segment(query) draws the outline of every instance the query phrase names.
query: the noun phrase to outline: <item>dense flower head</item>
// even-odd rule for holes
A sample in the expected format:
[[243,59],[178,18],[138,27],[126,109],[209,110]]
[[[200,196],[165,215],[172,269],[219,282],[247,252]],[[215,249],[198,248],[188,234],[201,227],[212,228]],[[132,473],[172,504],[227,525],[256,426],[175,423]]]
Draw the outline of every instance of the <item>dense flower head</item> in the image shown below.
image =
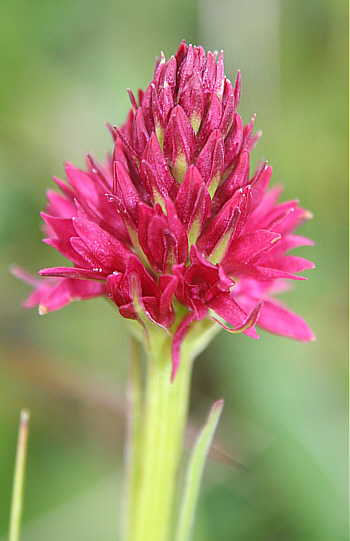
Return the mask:
[[250,153],[260,137],[259,133],[253,135],[254,117],[245,128],[237,111],[241,90],[240,72],[234,85],[224,75],[223,53],[212,53],[182,42],[176,54],[166,61],[163,55],[156,65],[153,80],[144,92],[139,90],[137,100],[129,90],[132,106],[123,127],[110,129],[114,142],[113,153],[102,167],[88,157],[86,172],[66,164],[67,183],[55,178],[61,194],[49,190],[47,211],[42,214],[47,238],[43,241],[55,248],[75,265],[43,269],[38,273],[49,278],[41,282],[29,278],[21,271],[16,271],[36,288],[25,304],[29,307],[38,305],[41,313],[55,310],[74,300],[106,295],[114,301],[123,317],[142,321],[140,310],[153,322],[165,328],[173,337],[173,376],[178,366],[180,346],[189,329],[199,321],[210,317],[232,332],[242,332],[256,338],[255,323],[273,332],[306,341],[315,339],[312,332],[303,320],[274,299],[272,295],[286,288],[285,279],[302,280],[296,273],[313,267],[312,263],[300,257],[285,254],[294,247],[313,244],[310,240],[294,234],[295,229],[312,216],[299,206],[297,200],[279,204],[280,187],[268,191],[272,168],[263,162],[252,175],[250,171]]

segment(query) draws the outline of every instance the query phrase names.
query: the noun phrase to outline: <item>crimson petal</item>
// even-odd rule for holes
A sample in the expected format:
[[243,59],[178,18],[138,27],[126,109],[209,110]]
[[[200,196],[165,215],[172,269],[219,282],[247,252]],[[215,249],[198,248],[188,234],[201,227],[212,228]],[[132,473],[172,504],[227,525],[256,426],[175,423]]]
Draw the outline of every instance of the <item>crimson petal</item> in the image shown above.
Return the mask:
[[283,304],[274,300],[265,301],[259,319],[259,326],[271,332],[305,342],[317,340],[312,331],[303,318],[287,309]]

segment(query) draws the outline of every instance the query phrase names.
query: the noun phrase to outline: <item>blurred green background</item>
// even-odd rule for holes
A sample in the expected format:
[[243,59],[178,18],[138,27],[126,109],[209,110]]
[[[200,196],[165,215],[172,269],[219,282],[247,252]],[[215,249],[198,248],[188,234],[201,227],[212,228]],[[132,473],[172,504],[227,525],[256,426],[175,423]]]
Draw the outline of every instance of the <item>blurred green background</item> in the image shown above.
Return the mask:
[[284,295],[290,306],[308,320],[319,340],[306,345],[262,332],[260,341],[221,333],[195,363],[190,424],[200,427],[213,400],[223,396],[226,402],[215,445],[217,451],[207,465],[193,541],[343,541],[347,540],[348,451],[348,379],[347,374],[348,292],[347,288],[348,214],[348,6],[345,0],[215,0],[114,1],[110,0],[1,0],[0,5],[0,237],[1,354],[0,437],[0,541],[6,540],[19,413],[22,406],[32,410],[22,541],[106,541],[119,540],[118,531],[124,427],[124,394],[129,344],[123,324],[116,312],[102,299],[78,303],[44,317],[20,307],[30,289],[7,273],[9,265],[14,262],[35,273],[41,268],[64,262],[60,255],[42,243],[39,212],[45,207],[45,188],[53,187],[52,176],[64,176],[63,162],[67,160],[81,167],[88,151],[100,161],[112,147],[105,121],[118,125],[124,121],[129,105],[126,89],[145,88],[152,77],[155,57],[163,50],[167,58],[176,51],[181,40],[203,45],[206,50],[224,49],[227,76],[234,80],[238,67],[242,70],[243,90],[239,111],[245,123],[257,112],[256,129],[263,129],[263,137],[253,155],[253,162],[264,156],[274,168],[273,182],[285,185],[284,198],[299,197],[302,205],[314,212],[314,218],[300,232],[316,240],[316,248],[304,247],[297,253],[314,261],[317,269],[307,272],[308,282],[297,283],[294,292]]

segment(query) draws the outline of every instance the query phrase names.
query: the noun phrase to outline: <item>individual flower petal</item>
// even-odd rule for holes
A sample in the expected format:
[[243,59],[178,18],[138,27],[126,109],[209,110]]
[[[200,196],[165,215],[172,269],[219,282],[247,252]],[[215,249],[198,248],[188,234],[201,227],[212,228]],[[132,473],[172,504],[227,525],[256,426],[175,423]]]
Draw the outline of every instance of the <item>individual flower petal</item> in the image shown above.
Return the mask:
[[241,91],[241,73],[239,69],[238,71],[234,89],[234,98],[235,112],[237,109],[240,101]]
[[185,49],[184,44],[181,44],[176,57],[178,68],[178,93],[180,96],[182,92],[191,76],[195,73],[193,68],[194,66],[194,53],[192,45],[186,46],[186,52],[184,55]]
[[243,148],[249,150],[251,140],[253,129],[254,124],[256,116],[254,114],[249,125],[245,126],[243,136]]
[[220,181],[224,166],[224,142],[220,130],[214,130],[210,135],[205,145],[199,155],[196,162],[196,166],[200,173],[208,189],[209,193],[212,199]]
[[86,282],[85,280],[67,279],[58,280],[54,278],[41,279],[34,277],[19,267],[13,266],[9,270],[18,278],[35,288],[35,289],[23,304],[23,307],[30,308],[39,307],[39,311],[40,315],[60,309],[71,302],[77,300],[83,300],[88,299],[102,295],[106,292],[105,284],[96,282]]
[[147,88],[142,97],[141,106],[145,123],[145,125],[149,135],[154,131],[154,123],[152,109],[152,85],[150,84]]
[[271,232],[266,230],[258,230],[249,234],[241,236],[233,241],[223,261],[223,265],[233,270],[236,262],[242,265],[248,265],[252,260],[256,261],[267,252],[271,251],[276,243],[282,238],[278,233]]
[[306,277],[298,276],[289,272],[256,264],[254,265],[243,265],[238,263],[231,267],[225,264],[224,267],[226,272],[230,273],[234,272],[237,276],[241,277],[246,275],[254,278],[259,281],[264,281],[272,283],[274,280],[281,279],[306,280]]
[[101,267],[97,267],[92,269],[81,268],[75,267],[55,267],[51,268],[45,268],[39,271],[40,276],[48,276],[62,278],[75,278],[85,280],[98,280],[105,281],[107,274]]
[[[71,239],[67,241],[63,239],[49,238],[43,240],[43,242],[48,245],[53,247],[61,253],[65,257],[75,264],[77,266],[82,267],[86,267],[86,259],[76,250],[74,246],[72,246]],[[97,261],[96,264],[97,267]]]
[[185,112],[191,124],[195,134],[197,135],[200,125],[202,121],[205,109],[205,100],[201,77],[195,72],[194,75],[188,80],[179,97],[179,103]]
[[159,101],[162,113],[162,117],[165,119],[165,123],[168,122],[169,116],[175,104],[174,99],[176,91],[176,73],[177,67],[176,60],[173,55],[165,65],[160,77],[157,90],[158,90]]
[[47,198],[49,202],[46,209],[47,213],[54,217],[71,218],[76,215],[76,210],[75,206],[73,202],[74,198],[74,192],[69,188],[59,179],[54,178],[54,181],[58,184],[62,191],[64,191],[65,195],[60,194],[52,190],[48,190],[46,194]]
[[267,165],[266,161],[257,171],[254,176],[250,183],[252,187],[252,207],[253,209],[258,206],[261,201],[265,195],[270,182],[271,177],[272,173],[272,167]]
[[215,211],[219,209],[232,197],[236,190],[243,188],[248,184],[249,178],[249,154],[247,150],[243,150],[241,154],[237,163],[232,172],[221,186],[220,186],[215,195],[213,203]]
[[284,256],[277,259],[272,255],[272,257],[267,257],[260,261],[261,265],[266,267],[273,268],[283,271],[291,273],[297,273],[306,270],[314,268],[314,264],[304,258],[296,256]]
[[284,254],[290,250],[298,247],[305,246],[313,246],[314,242],[307,238],[297,235],[289,234],[282,237],[278,243],[273,246],[272,252],[276,257]]
[[84,280],[70,279],[63,279],[56,285],[48,295],[40,299],[39,306],[39,313],[42,314],[59,309],[73,301],[85,300],[106,294],[106,288],[104,283],[88,282]]
[[125,269],[126,263],[132,252],[130,249],[117,239],[92,222],[79,218],[74,218],[73,221],[75,229],[78,235],[84,242],[91,253],[100,263],[102,267],[112,272],[115,270],[122,271]]
[[190,166],[186,173],[176,198],[175,205],[179,218],[186,228],[190,245],[195,244],[202,230],[203,226],[211,216],[211,201],[209,193],[198,170],[195,166]]
[[171,174],[168,167],[158,142],[156,135],[152,134],[146,148],[141,162],[140,171],[140,180],[151,195],[152,199],[154,205],[158,203],[164,206],[164,202],[167,197],[173,199],[175,198],[179,187],[176,181]]
[[212,263],[216,263],[222,261],[237,233],[242,229],[248,211],[250,195],[250,191],[247,187],[245,190],[237,190],[234,194],[210,223],[198,240],[197,246],[203,251]]
[[204,118],[199,132],[197,136],[197,144],[199,149],[203,148],[212,131],[219,128],[221,122],[222,112],[222,106],[219,98],[217,94],[213,93],[211,99],[209,107],[206,114]]
[[[75,236],[75,231],[72,220],[71,218],[61,218],[54,216],[52,216],[44,212],[40,213],[42,218],[45,222],[48,227],[48,232],[50,236],[59,239],[69,240],[71,236]],[[76,214],[76,208],[75,211]]]
[[229,169],[237,158],[241,149],[243,141],[243,124],[240,116],[236,113],[234,116],[233,124],[225,140],[225,153],[224,170],[229,170]]
[[234,118],[234,97],[231,93],[227,98],[227,100],[223,112],[219,128],[223,138],[226,138],[233,124]]
[[305,342],[316,340],[315,336],[310,328],[302,318],[284,307],[282,303],[275,300],[268,301],[265,301],[259,319],[259,325],[263,328],[271,332]]
[[[207,52],[207,59],[203,76],[203,84],[204,94],[207,100],[209,100],[213,92],[216,82],[217,72],[217,68],[214,56],[211,52]],[[215,95],[220,102],[220,99],[216,92]]]
[[141,108],[139,108],[136,113],[132,126],[132,144],[135,149],[136,153],[140,156],[142,156],[148,142],[149,136],[145,123],[144,116],[143,112]]
[[172,170],[172,174],[177,181],[181,182],[189,165],[192,161],[194,157],[196,149],[196,139],[195,134],[188,117],[180,105],[177,105],[172,111],[164,137],[164,155],[168,163]]
[[163,146],[165,128],[166,124],[166,120],[164,117],[163,112],[157,91],[155,85],[151,83],[151,99],[153,119],[155,133],[162,149]]
[[216,77],[215,82],[213,86],[213,92],[217,95],[220,100],[222,100],[223,93],[225,81],[224,68],[223,55],[223,51],[221,51],[218,58],[216,65]]
[[216,318],[211,317],[216,321],[226,330],[234,334],[243,333],[253,338],[259,338],[253,326],[257,323],[263,303],[261,300],[248,316],[233,298],[230,294],[221,292],[208,303],[208,307],[212,309],[215,313],[234,327],[233,329],[226,326]]
[[115,187],[115,196],[109,198],[110,202],[114,201],[127,228],[130,225],[137,229],[138,224],[138,205],[140,201],[140,197],[125,167],[120,162],[116,161],[114,163]]

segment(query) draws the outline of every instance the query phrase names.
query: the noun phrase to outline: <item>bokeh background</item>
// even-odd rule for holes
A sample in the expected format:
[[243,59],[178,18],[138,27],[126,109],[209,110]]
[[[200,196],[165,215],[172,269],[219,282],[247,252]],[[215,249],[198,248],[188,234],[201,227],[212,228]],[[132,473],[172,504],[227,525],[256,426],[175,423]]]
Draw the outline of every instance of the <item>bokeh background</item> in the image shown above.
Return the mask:
[[224,49],[226,73],[233,80],[239,67],[242,71],[243,89],[239,111],[245,123],[257,112],[255,128],[263,130],[263,136],[252,157],[255,164],[261,156],[274,166],[273,182],[285,185],[284,198],[299,197],[302,205],[314,212],[314,220],[303,226],[301,233],[314,239],[317,246],[300,248],[298,254],[315,261],[316,269],[307,273],[309,281],[296,284],[295,291],[284,295],[290,306],[307,319],[319,340],[306,345],[262,332],[260,341],[221,333],[195,363],[190,421],[194,432],[202,424],[212,401],[223,396],[226,402],[211,460],[207,464],[193,541],[347,541],[348,429],[348,382],[347,371],[348,293],[347,289],[348,211],[348,6],[346,0],[196,0],[131,0],[127,2],[112,0],[0,0],[0,294],[1,298],[0,431],[0,541],[6,540],[19,412],[23,406],[32,411],[22,541],[116,541],[118,535],[124,424],[124,393],[127,370],[128,342],[122,320],[102,298],[73,305],[44,317],[20,307],[30,288],[10,275],[7,267],[15,262],[34,273],[41,268],[62,263],[60,255],[42,243],[39,213],[45,206],[45,188],[54,186],[51,176],[64,176],[63,162],[67,160],[82,168],[88,151],[100,161],[112,147],[105,121],[118,125],[124,121],[129,105],[126,89],[145,88],[152,76],[155,57],[163,50],[168,59],[183,38],[208,50]]

